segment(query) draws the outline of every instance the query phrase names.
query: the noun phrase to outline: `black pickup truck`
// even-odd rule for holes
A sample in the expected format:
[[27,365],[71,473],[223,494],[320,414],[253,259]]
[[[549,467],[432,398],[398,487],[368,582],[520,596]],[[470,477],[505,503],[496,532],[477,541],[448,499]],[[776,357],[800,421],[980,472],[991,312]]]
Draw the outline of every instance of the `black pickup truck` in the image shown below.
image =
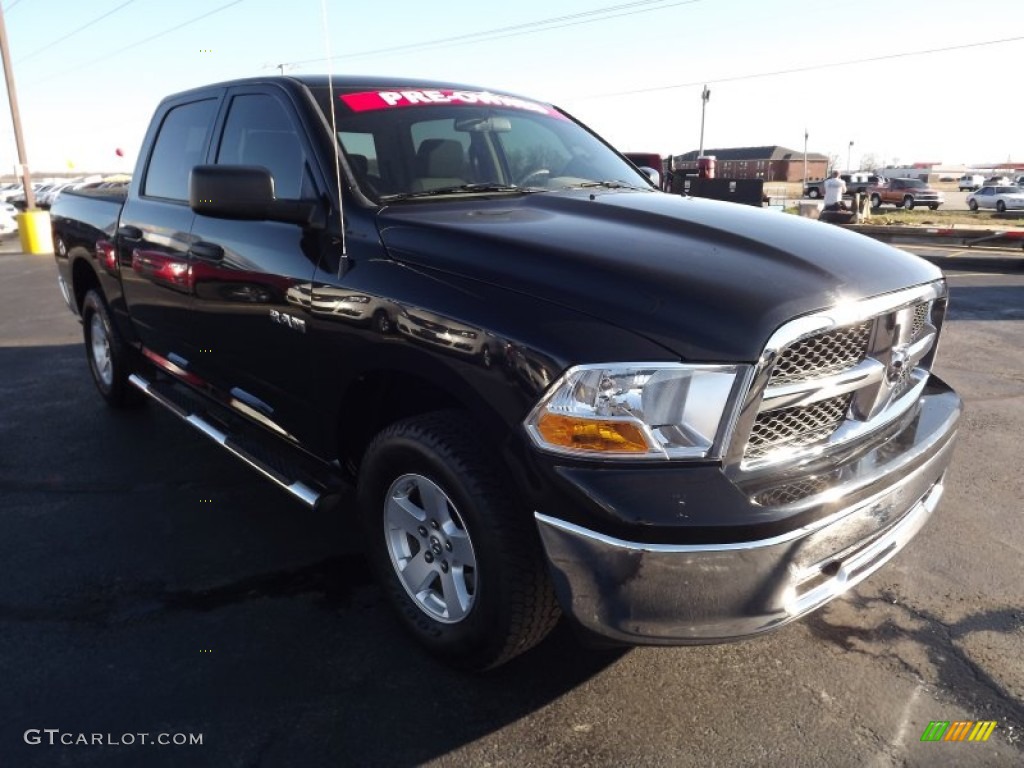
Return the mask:
[[279,77],[221,83],[169,97],[157,108],[127,194],[65,193],[51,211],[60,290],[83,322],[86,354],[99,393],[114,407],[155,400],[311,507],[349,520],[399,615],[423,645],[455,665],[479,669],[495,666],[539,642],[564,612],[588,638],[626,644],[689,644],[727,641],[778,627],[826,603],[877,569],[916,534],[939,502],[961,409],[958,396],[931,371],[948,300],[942,273],[922,260],[839,228],[759,209],[665,194],[599,137],[558,108],[521,97],[459,85],[378,78]]

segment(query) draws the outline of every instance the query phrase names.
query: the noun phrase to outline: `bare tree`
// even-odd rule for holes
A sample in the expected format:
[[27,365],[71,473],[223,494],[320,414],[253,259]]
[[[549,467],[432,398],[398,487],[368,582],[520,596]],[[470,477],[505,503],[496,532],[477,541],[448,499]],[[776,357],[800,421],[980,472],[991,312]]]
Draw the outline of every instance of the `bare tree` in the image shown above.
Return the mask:
[[863,154],[860,160],[860,168],[874,172],[885,166],[882,157],[874,153]]

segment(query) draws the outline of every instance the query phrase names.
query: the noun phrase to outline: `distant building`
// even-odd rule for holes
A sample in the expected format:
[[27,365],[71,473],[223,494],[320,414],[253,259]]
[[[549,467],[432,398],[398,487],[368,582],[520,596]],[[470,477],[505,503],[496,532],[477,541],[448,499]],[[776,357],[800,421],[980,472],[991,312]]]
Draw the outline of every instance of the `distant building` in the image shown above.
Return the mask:
[[[706,149],[703,155],[716,157],[716,176],[722,178],[745,179],[762,179],[766,181],[800,181],[804,179],[804,152],[776,145],[766,146]],[[821,179],[827,174],[828,157],[824,154],[807,152],[807,179]],[[672,170],[687,173],[696,173],[698,150],[672,157]]]

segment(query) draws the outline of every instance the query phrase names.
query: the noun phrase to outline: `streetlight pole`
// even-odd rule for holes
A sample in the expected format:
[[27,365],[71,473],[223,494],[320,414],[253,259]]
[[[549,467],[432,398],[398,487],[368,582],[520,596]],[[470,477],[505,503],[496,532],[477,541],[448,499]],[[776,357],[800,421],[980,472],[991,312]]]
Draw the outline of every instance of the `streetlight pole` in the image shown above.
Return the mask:
[[854,146],[854,142],[849,140],[848,151],[847,173],[852,173],[851,161],[851,157],[852,147]]
[[808,137],[809,135],[807,129],[805,128],[804,146],[803,161],[803,181],[805,185],[807,182],[807,155]]
[[710,96],[710,91],[705,83],[701,94],[702,104],[702,111],[701,122],[700,139],[698,157],[703,156],[704,133],[705,115],[706,105]]
[[2,9],[0,9],[0,56],[2,60],[6,82],[18,156],[19,168],[25,194],[26,210],[30,211],[35,208],[35,194],[31,183],[21,125],[14,79]]

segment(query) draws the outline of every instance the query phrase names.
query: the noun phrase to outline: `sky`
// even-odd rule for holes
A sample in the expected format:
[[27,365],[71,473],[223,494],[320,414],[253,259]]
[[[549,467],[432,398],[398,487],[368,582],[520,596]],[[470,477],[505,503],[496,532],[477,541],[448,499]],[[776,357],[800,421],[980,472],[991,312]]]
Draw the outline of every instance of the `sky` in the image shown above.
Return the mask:
[[[711,89],[704,120],[704,148],[779,144],[802,152],[806,130],[809,151],[838,156],[840,166],[859,167],[868,156],[887,163],[939,162],[950,165],[1024,164],[1024,103],[1019,92],[1024,66],[1024,0],[852,0],[582,0],[491,2],[484,0],[388,0],[384,2],[326,0],[2,0],[29,163],[36,175],[51,171],[131,171],[152,112],[162,97],[187,88],[234,78],[279,73],[326,73],[328,47],[335,74],[391,75],[444,80],[515,93],[562,106],[621,150],[681,154],[699,147],[703,84]],[[0,110],[0,174],[12,173],[17,160],[12,123],[6,110]]]

